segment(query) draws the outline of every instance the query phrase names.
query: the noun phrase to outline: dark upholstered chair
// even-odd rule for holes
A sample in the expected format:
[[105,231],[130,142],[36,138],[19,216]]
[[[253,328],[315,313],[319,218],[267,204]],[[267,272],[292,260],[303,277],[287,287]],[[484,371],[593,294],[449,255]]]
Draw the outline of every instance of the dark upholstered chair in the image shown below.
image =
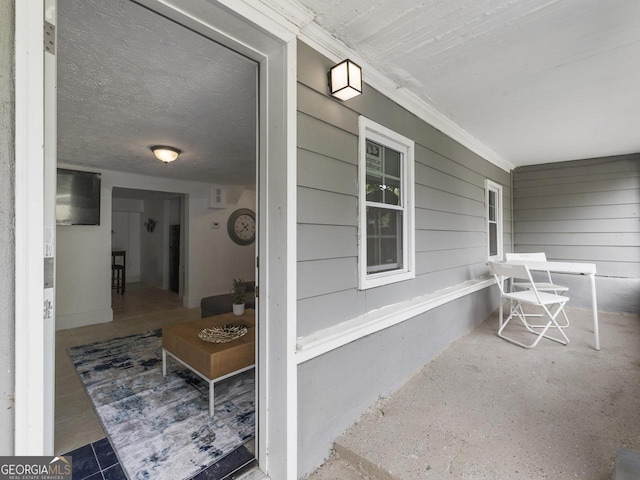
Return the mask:
[[[201,318],[228,313],[233,311],[233,306],[232,293],[224,294],[206,297],[201,300]],[[255,308],[255,282],[244,282],[247,287],[247,293],[245,305],[246,307],[251,309]]]

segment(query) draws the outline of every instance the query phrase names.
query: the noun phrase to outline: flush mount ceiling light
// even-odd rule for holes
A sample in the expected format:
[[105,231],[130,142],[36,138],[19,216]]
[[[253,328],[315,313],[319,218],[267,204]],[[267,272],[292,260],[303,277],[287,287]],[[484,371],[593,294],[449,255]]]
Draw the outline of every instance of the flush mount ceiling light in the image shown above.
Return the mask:
[[151,149],[156,157],[158,159],[165,163],[169,163],[177,159],[177,158],[181,152],[179,149],[173,147],[167,146],[162,146],[152,146]]
[[362,93],[362,71],[360,66],[347,59],[331,68],[328,74],[329,80],[329,88],[332,95],[344,101],[354,97]]

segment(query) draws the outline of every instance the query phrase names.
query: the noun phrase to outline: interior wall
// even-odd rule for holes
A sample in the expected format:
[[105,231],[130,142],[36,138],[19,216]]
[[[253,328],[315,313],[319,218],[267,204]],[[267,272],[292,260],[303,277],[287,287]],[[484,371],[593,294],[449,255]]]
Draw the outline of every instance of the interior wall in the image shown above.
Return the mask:
[[105,177],[103,173],[101,185],[100,225],[93,226],[85,225],[57,225],[56,231],[56,330],[107,322],[113,319],[111,304],[111,226],[112,201],[111,189],[106,186]]
[[[505,251],[511,248],[511,174],[473,153],[365,84],[362,95],[343,103],[331,97],[327,93],[326,73],[334,63],[303,43],[298,43],[298,300],[297,335],[303,337],[364,315],[377,309],[483,277],[488,274],[485,205],[485,178],[501,184],[503,189],[503,227]],[[298,368],[299,475],[309,473],[326,458],[336,437],[356,420],[378,398],[393,391],[447,345],[485,319],[498,305],[495,288],[488,288],[304,362]],[[360,114],[415,141],[415,213],[416,279],[365,290],[358,290],[358,118]]]
[[[161,199],[146,199],[144,202],[144,210],[141,216],[140,222],[141,240],[140,238],[141,272],[140,277],[142,283],[159,288],[164,288],[164,273],[167,260],[165,252],[168,252],[168,246],[165,241],[165,237],[164,233],[168,226],[165,221],[165,202]],[[147,225],[150,221],[155,221],[155,226],[152,232]]]
[[[111,231],[112,191],[114,187],[180,193],[185,194],[185,224],[189,231],[185,233],[185,293],[183,304],[191,308],[199,306],[201,297],[228,292],[233,278],[242,277],[248,280],[254,280],[255,245],[241,247],[232,242],[226,233],[226,223],[231,212],[237,208],[256,208],[254,187],[228,186],[228,203],[226,208],[216,209],[209,208],[209,184],[146,176],[100,169],[102,176],[101,209],[101,226],[58,226],[57,231],[57,301],[56,329],[62,329],[111,321],[113,317],[111,307]],[[142,242],[155,236],[147,234],[145,226],[140,233]],[[146,221],[152,213],[147,210],[140,218]],[[60,167],[82,169],[68,164],[60,164]],[[156,220],[164,219],[164,206]],[[217,223],[220,228],[212,228]]]
[[[597,268],[598,309],[627,312],[640,312],[640,153],[629,155],[544,164],[517,168],[514,172],[514,212],[515,252],[544,251],[549,259],[595,263]],[[568,275],[554,275],[558,282],[570,287],[570,305],[591,309],[590,285],[584,278]]]
[[140,266],[141,262],[140,255],[141,221],[141,214],[144,209],[144,204],[143,200],[122,198],[112,198],[112,249],[124,249],[126,252],[126,282],[136,282],[140,281]]
[[0,426],[0,456],[14,455],[14,359],[15,285],[14,281],[15,259],[15,237],[14,232],[15,206],[14,187],[15,165],[14,118],[15,105],[14,100],[15,91],[14,82],[14,0],[0,0],[0,73],[0,137],[0,264],[2,268],[0,272]]

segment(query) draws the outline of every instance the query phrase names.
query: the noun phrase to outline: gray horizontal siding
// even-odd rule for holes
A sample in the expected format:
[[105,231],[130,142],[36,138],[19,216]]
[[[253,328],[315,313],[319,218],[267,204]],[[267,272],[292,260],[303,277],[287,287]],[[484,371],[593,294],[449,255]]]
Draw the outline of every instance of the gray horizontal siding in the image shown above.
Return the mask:
[[298,148],[314,152],[324,156],[337,159],[357,165],[358,161],[357,155],[358,149],[358,142],[357,135],[340,129],[303,113],[299,112],[297,117],[298,129]]
[[441,271],[457,267],[462,267],[483,262],[487,260],[487,255],[486,246],[481,247],[467,248],[462,248],[450,250],[426,251],[416,252],[416,271],[417,275]]
[[415,185],[415,204],[416,208],[428,208],[446,212],[466,215],[480,217],[484,217],[484,202],[463,197],[456,194],[441,190],[420,185]]
[[596,263],[598,275],[634,278],[640,275],[640,154],[531,166],[517,169],[514,173],[514,249],[518,252],[544,251],[548,257],[557,260],[570,260]]
[[485,221],[484,217],[472,216],[460,214],[451,214],[451,212],[437,211],[429,209],[416,209],[415,216],[416,230],[436,230],[460,232],[462,231],[479,232],[485,232]]
[[[357,267],[355,258],[338,259],[328,259],[298,262],[298,281],[297,286],[299,299],[316,296],[325,295],[352,288],[354,284],[357,284]],[[327,307],[324,312],[331,311]]]
[[486,244],[486,233],[482,231],[459,231],[459,232],[443,230],[416,230],[416,241],[419,251],[433,251],[475,247],[480,247],[485,248]]
[[322,190],[298,187],[298,203],[305,208],[298,208],[298,224],[316,224],[357,226],[357,202],[355,196],[350,196]]
[[318,154],[307,150],[299,149],[297,153],[298,171],[298,185],[301,186],[354,196],[357,196],[357,166],[352,164]]
[[631,219],[640,217],[640,207],[637,203],[635,204],[596,206],[562,207],[546,208],[536,208],[518,209],[518,221],[544,221],[549,220],[553,221],[566,220],[586,220],[613,219],[617,218],[624,219]]
[[592,246],[611,245],[636,247],[639,242],[639,233],[617,233],[613,232],[595,233],[579,233],[571,232],[569,233],[542,233],[538,234],[534,233],[524,234],[516,233],[514,238],[516,243],[520,245],[537,246],[545,245],[554,246],[570,246],[578,244],[586,246]]
[[[506,250],[510,252],[511,212],[510,174],[486,161],[366,85],[364,94],[347,102],[335,100],[327,95],[326,73],[332,62],[299,41],[298,46],[298,191],[297,336],[302,337],[387,306],[473,279],[487,274],[484,187],[486,177],[503,186]],[[298,395],[305,410],[298,425],[300,472],[309,472],[326,457],[336,435],[361,414],[376,398],[399,385],[407,374],[416,370],[436,352],[484,319],[498,305],[494,289],[486,289],[464,297],[434,310],[315,358],[298,366]],[[363,291],[358,290],[358,118],[361,114],[415,141],[416,243],[416,278]]]
[[633,155],[629,155],[582,160],[536,165],[521,168],[515,171],[514,182],[514,186],[525,186],[521,183],[527,181],[547,179],[556,181],[562,178],[571,181],[578,178],[582,181],[585,176],[590,176],[620,174],[636,175],[640,174],[640,163],[638,160],[638,153]]
[[526,222],[515,221],[515,232],[522,234],[527,233],[605,233],[609,232],[622,233],[637,233],[640,220],[636,218],[616,218],[612,219],[574,220],[557,220]]
[[529,187],[523,187],[519,186],[514,198],[520,198],[563,195],[581,193],[606,192],[627,191],[631,191],[640,189],[640,176],[604,179],[599,176],[597,180],[584,181],[567,184],[566,177],[562,183],[542,185]]
[[[337,101],[327,95],[326,82],[317,80],[318,62],[325,64],[327,59],[300,43],[298,74],[298,311],[298,336],[303,336],[383,306],[439,290],[486,274],[485,178],[503,185],[503,209],[505,250],[511,250],[511,175],[481,158],[370,88],[366,88],[366,94],[346,102]],[[358,291],[358,244],[357,233],[358,211],[358,118],[361,114],[415,141],[415,193],[416,279],[363,291]]]
[[582,193],[570,194],[566,193],[548,194],[541,194],[536,196],[522,197],[514,197],[514,209],[539,208],[571,207],[586,206],[620,205],[637,203],[640,193],[640,189],[632,189],[630,190],[623,190],[601,191],[589,193]]
[[[319,258],[329,259],[332,258],[357,257],[357,228],[350,226],[299,224],[297,229],[298,239],[298,247],[297,252],[299,261],[315,260]],[[327,234],[332,241],[327,241]]]
[[[640,177],[640,171],[618,171],[611,173],[601,173],[593,175],[576,175],[571,177],[571,181],[576,184],[586,182],[592,182],[597,178],[601,180],[610,180],[622,178],[636,177]],[[519,191],[524,188],[540,186],[562,185],[566,183],[566,177],[548,177],[546,178],[542,178],[526,180],[521,179],[514,181],[514,187],[518,189]]]

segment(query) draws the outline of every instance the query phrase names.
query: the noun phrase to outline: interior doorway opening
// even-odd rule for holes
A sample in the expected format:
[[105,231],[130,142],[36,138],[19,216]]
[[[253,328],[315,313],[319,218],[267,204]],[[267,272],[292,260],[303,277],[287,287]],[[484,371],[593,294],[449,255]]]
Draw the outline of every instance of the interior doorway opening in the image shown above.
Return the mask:
[[[228,220],[236,210],[258,211],[257,165],[258,99],[258,63],[134,3],[112,5],[74,0],[58,0],[58,165],[73,169],[95,171],[102,175],[102,220],[99,225],[80,228],[67,227],[57,248],[59,277],[69,277],[66,271],[72,264],[64,250],[68,240],[76,255],[99,258],[100,267],[84,272],[82,262],[72,263],[78,277],[86,280],[58,289],[57,357],[63,362],[67,349],[97,415],[96,436],[101,426],[120,458],[125,460],[132,439],[119,439],[118,431],[84,379],[87,375],[99,382],[95,373],[78,370],[84,361],[82,343],[106,342],[128,352],[127,362],[153,365],[154,359],[137,354],[137,346],[154,340],[136,327],[143,326],[153,329],[178,322],[191,322],[202,298],[228,293],[234,278],[257,282],[256,262],[257,242],[235,243]],[[59,407],[72,398],[79,401],[79,394],[68,392],[57,368],[56,434],[56,455],[73,451],[68,442],[58,446],[58,436],[74,437],[81,429],[82,420],[66,417],[71,413]],[[97,285],[107,286],[113,297],[113,271],[122,261],[113,257],[113,252],[126,252],[121,285],[114,293],[125,302],[117,312],[115,301],[103,309],[104,294],[91,295]],[[154,310],[162,292],[150,293],[146,286],[169,292],[172,288],[182,300],[184,309],[169,307],[170,316],[159,317]],[[173,144],[182,152],[176,162],[164,165],[153,158],[150,147],[155,144]],[[257,394],[252,393],[253,419],[249,431],[244,424],[237,444],[255,454],[254,434]],[[92,308],[104,315],[111,308],[113,321],[96,321],[107,317],[91,316],[91,310],[73,311],[72,298],[92,298]],[[206,435],[200,429],[185,436],[214,439],[222,436],[215,421]],[[107,383],[101,391],[103,399],[119,395],[120,380],[111,382],[114,392],[109,392]],[[123,325],[127,307],[136,298],[135,320]],[[132,333],[137,341],[123,346],[113,334]],[[216,462],[236,450],[232,444],[216,458]],[[138,437],[135,444],[154,444],[155,440]],[[187,462],[205,464],[208,459],[186,458]],[[121,467],[131,475],[134,468],[123,462]],[[91,413],[84,403],[80,410],[87,418]],[[203,444],[198,450],[215,450],[212,444]],[[95,19],[111,18],[108,27]],[[95,452],[95,443],[104,440],[89,439]],[[117,35],[113,26],[123,29]],[[155,418],[168,418],[160,412]],[[167,64],[175,69],[167,73]],[[142,304],[150,296],[148,307]]]

